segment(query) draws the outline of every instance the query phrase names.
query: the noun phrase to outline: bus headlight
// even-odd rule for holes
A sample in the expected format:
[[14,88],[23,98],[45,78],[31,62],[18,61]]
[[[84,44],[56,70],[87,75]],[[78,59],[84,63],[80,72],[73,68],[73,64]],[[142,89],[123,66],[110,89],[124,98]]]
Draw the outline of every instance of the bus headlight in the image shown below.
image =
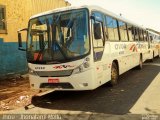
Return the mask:
[[76,74],[82,72],[83,70],[83,66],[81,64],[80,66],[74,69],[72,74]]
[[88,68],[90,66],[89,62],[84,62],[83,64],[84,68]]
[[86,60],[82,63],[84,64],[82,64],[76,68],[74,69],[72,74],[75,74],[86,71],[86,69],[87,71],[90,66],[88,57],[87,59],[84,59]]

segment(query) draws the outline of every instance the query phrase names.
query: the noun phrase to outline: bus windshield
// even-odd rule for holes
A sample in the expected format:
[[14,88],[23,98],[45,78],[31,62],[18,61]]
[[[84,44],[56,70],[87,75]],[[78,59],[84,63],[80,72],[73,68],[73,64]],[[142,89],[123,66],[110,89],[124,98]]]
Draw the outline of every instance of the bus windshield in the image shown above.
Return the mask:
[[80,58],[84,56],[88,53],[90,48],[89,44],[88,27],[88,13],[86,9],[83,9],[79,10],[75,10],[56,13],[51,14],[38,17],[30,20],[28,33],[27,48],[27,59],[29,62],[36,63],[59,63],[72,60],[79,57]]

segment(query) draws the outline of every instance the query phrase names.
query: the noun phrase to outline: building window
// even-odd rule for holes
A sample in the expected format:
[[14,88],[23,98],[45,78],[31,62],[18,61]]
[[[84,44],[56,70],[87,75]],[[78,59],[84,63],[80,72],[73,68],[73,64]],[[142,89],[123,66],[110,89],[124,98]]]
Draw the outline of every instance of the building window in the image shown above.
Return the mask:
[[0,33],[7,33],[6,28],[6,21],[5,23],[6,19],[6,7],[4,5],[0,5]]

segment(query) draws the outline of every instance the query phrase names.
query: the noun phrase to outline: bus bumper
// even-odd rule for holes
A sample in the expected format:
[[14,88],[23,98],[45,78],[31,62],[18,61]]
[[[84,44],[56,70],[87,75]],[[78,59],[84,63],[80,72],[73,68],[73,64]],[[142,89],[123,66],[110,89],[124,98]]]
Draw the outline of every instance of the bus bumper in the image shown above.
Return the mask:
[[72,91],[77,90],[92,90],[96,88],[97,87],[99,86],[96,86],[94,80],[94,76],[92,72],[92,69],[76,74],[72,74],[71,76],[63,77],[42,77],[35,75],[29,74],[30,85],[31,89],[47,90],[51,90],[52,89],[60,91],[63,90],[63,91],[66,90]]

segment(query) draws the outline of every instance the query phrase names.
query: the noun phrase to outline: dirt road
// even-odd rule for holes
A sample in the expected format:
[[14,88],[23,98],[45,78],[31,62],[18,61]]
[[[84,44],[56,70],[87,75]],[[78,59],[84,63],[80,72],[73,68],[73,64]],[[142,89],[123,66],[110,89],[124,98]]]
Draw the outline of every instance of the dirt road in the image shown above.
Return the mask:
[[8,77],[7,79],[1,79],[0,82],[0,111],[16,109],[16,108],[24,106],[30,103],[31,101],[32,96],[36,94],[38,92],[29,89],[29,80],[27,75],[19,76],[15,75],[17,76]]

